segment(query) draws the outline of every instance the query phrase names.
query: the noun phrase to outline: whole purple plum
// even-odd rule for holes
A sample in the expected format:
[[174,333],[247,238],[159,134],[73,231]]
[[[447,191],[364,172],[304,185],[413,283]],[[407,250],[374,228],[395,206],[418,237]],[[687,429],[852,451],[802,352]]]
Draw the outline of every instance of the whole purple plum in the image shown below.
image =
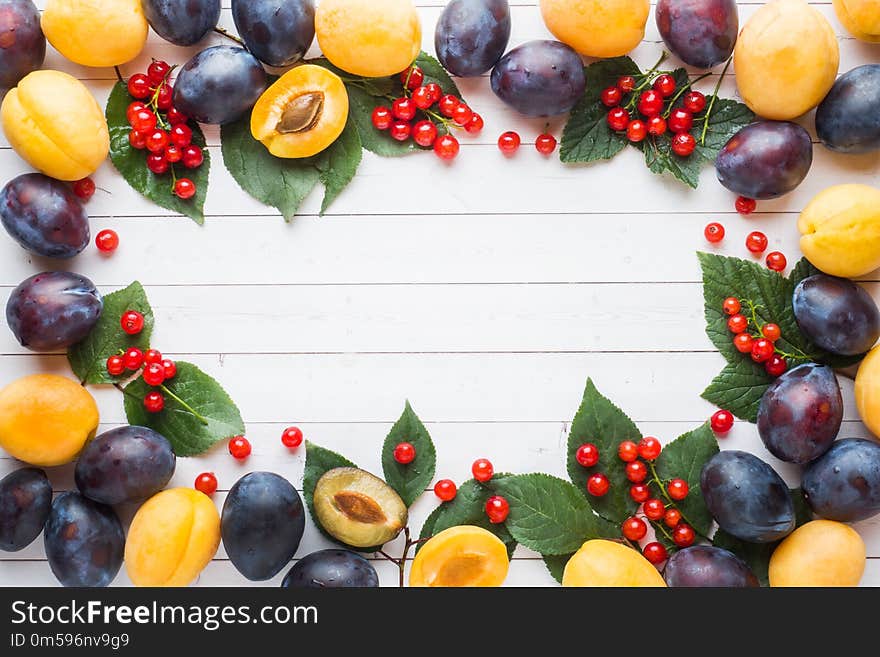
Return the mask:
[[34,468],[23,468],[14,471],[0,480],[0,550],[10,552],[20,551],[32,543],[42,531],[50,510],[52,499],[52,488],[44,471]]
[[793,310],[800,330],[812,343],[833,354],[851,356],[862,354],[870,350],[880,337],[880,311],[872,297],[858,284],[851,280],[818,274],[804,279],[796,286],[793,296]]
[[25,76],[41,67],[45,58],[46,42],[40,23],[40,14],[32,0],[0,0],[0,89],[12,88]]
[[315,0],[232,0],[232,12],[237,31],[253,55],[270,66],[279,67],[289,66],[301,60],[311,45],[315,35]]
[[698,68],[709,69],[727,60],[733,52],[739,29],[739,22],[737,4],[735,0],[658,0],[656,8],[656,22],[660,33],[667,47],[685,63]]
[[451,0],[445,7],[437,24],[435,32],[435,50],[439,60],[450,73],[462,77],[479,76],[490,70],[502,56],[508,45],[511,28],[510,12],[508,0]]
[[880,514],[880,444],[872,440],[851,438],[837,441],[822,457],[809,464],[805,470],[802,483],[805,499],[813,511],[821,517],[842,522],[852,522],[866,519]]
[[717,547],[705,545],[697,545],[676,551],[668,560],[663,573],[664,579],[669,587],[759,587],[758,580],[747,564],[731,552]]

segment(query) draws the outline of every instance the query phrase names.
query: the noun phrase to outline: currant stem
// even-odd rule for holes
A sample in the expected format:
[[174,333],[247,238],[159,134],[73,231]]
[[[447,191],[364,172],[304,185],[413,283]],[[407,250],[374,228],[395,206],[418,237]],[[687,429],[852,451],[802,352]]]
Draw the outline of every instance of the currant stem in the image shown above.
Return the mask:
[[[649,461],[648,465],[650,469],[652,479],[656,484],[670,505],[678,510],[681,514],[682,520],[692,527],[696,535],[711,542],[709,538],[696,529],[695,525],[688,518],[674,500],[670,497],[657,472],[653,461]],[[666,533],[664,529],[664,534]]]
[[114,66],[114,70],[116,74],[117,78],[119,82],[123,82],[125,80],[124,79],[118,66]]
[[668,117],[672,111],[675,104],[682,95],[687,91],[692,88],[693,85],[711,75],[711,73],[706,73],[696,78],[690,80],[679,89],[669,102],[669,106],[663,115],[663,119]]
[[224,28],[218,26],[213,28],[213,31],[217,33],[234,41],[243,47],[245,47],[245,44],[243,40],[237,36],[232,34]]
[[701,145],[705,145],[705,141],[708,129],[709,121],[711,115],[720,89],[721,84],[725,76],[732,61],[732,57],[727,60],[727,61],[712,94],[706,113],[704,117],[704,122],[700,142]]
[[209,424],[207,419],[196,411],[188,404],[169,389],[163,384],[158,387],[167,395],[173,399],[196,418],[201,424],[205,425]]

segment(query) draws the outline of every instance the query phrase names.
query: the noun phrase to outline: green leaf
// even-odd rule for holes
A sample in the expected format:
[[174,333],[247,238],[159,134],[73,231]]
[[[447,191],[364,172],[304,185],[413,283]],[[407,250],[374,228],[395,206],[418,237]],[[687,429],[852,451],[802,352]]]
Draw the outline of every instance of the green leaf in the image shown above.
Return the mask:
[[[120,380],[120,377],[113,377],[107,372],[106,365],[107,358],[131,347],[136,347],[145,350],[149,348],[154,321],[153,312],[142,285],[136,281],[126,288],[107,295],[103,299],[103,308],[101,316],[87,337],[82,341],[70,347],[67,354],[70,365],[74,373],[83,383],[94,384],[108,384]],[[132,336],[125,333],[121,328],[120,319],[127,310],[136,310],[144,315],[144,328],[139,334]]]
[[[165,398],[165,409],[158,413],[150,413],[143,407],[144,396],[153,389],[139,377],[124,388],[124,407],[129,424],[150,427],[168,439],[176,455],[182,457],[195,456],[206,451],[218,442],[244,433],[245,427],[238,409],[232,400],[218,382],[194,365],[186,362],[177,361],[177,374],[160,389]],[[192,411],[202,417],[197,417]]]
[[703,392],[701,396],[712,404],[729,411],[742,420],[753,423],[757,420],[758,410],[761,398],[770,384],[770,380],[764,369],[750,360],[743,359],[736,363],[728,363]]
[[439,85],[445,94],[452,94],[462,99],[461,93],[453,80],[437,59],[422,51],[414,63],[421,68],[425,78],[423,84],[435,83]]
[[655,464],[658,476],[664,481],[675,478],[683,478],[689,484],[689,494],[684,500],[677,503],[678,508],[696,531],[707,536],[711,530],[713,519],[706,506],[701,493],[700,484],[700,476],[704,465],[711,457],[719,452],[717,440],[707,422],[698,428],[681,436],[664,447]]
[[319,446],[306,440],[306,460],[304,468],[303,485],[303,491],[307,506],[316,524],[320,526],[314,514],[314,492],[318,481],[327,471],[341,467],[357,467],[354,463],[337,453]]
[[573,553],[587,540],[598,536],[596,518],[587,499],[570,482],[542,473],[522,474],[491,480],[490,485],[499,494],[506,498],[510,505],[510,513],[505,523],[511,534],[518,543],[545,555],[561,555]]
[[349,121],[353,122],[359,134],[363,148],[380,156],[387,157],[395,157],[410,154],[421,150],[410,140],[400,142],[392,138],[387,131],[378,130],[373,126],[371,118],[373,110],[376,106],[384,102],[384,98],[372,96],[363,88],[354,84],[345,84],[349,94]]
[[115,84],[108,99],[105,113],[110,135],[110,157],[114,166],[133,189],[158,205],[189,217],[199,224],[204,223],[204,205],[208,189],[210,165],[210,152],[205,147],[205,138],[197,123],[189,121],[188,125],[192,130],[192,143],[202,148],[204,163],[197,169],[177,168],[177,174],[192,180],[196,186],[196,195],[188,200],[181,199],[173,193],[173,178],[170,172],[160,176],[152,173],[146,166],[147,151],[134,149],[129,142],[130,125],[127,118],[127,108],[132,101],[125,82],[120,81]]
[[[625,472],[625,464],[617,458],[618,447],[620,443],[627,440],[638,442],[642,436],[637,427],[616,405],[599,393],[592,381],[588,378],[582,402],[572,423],[567,450],[567,468],[570,479],[578,490],[586,496],[586,481],[593,473],[602,472],[608,477],[611,485],[608,493],[602,497],[589,497],[589,502],[600,516],[619,526],[638,507],[628,493],[630,485]],[[576,461],[576,451],[583,443],[594,443],[600,452],[600,463],[591,468],[585,468]]]
[[316,163],[320,179],[325,188],[320,214],[323,215],[332,203],[354,178],[362,159],[363,148],[358,130],[353,121],[349,118],[341,135],[318,159]]
[[[399,494],[408,508],[424,492],[434,476],[436,460],[435,448],[428,432],[407,400],[403,413],[390,431],[384,442],[382,450],[382,464],[386,482]],[[402,442],[409,442],[414,446],[416,454],[415,461],[404,465],[397,462],[393,455],[395,447]]]
[[542,556],[544,563],[551,575],[561,585],[565,567],[573,554],[567,554],[565,555],[546,555]]

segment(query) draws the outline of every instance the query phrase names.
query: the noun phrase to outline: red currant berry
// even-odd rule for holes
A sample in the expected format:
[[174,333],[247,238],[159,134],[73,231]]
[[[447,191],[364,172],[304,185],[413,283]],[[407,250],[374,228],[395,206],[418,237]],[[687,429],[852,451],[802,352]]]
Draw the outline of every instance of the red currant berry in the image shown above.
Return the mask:
[[706,98],[701,92],[692,90],[685,94],[683,101],[684,108],[694,114],[697,114],[705,109],[706,103]]
[[152,386],[159,386],[164,382],[165,378],[164,368],[158,363],[147,364],[144,369],[143,374],[143,379],[146,384]]
[[606,475],[600,473],[596,473],[589,477],[586,484],[586,487],[589,494],[596,497],[601,497],[607,494],[610,487],[610,483]]
[[668,508],[664,514],[663,521],[668,527],[673,528],[677,526],[681,522],[682,516],[681,512],[677,509],[673,508]]
[[106,364],[107,372],[112,376],[119,376],[123,374],[125,370],[125,366],[124,359],[118,355],[113,355],[108,358]]
[[172,126],[180,124],[188,123],[188,117],[174,107],[170,107],[166,115],[166,119]]
[[96,246],[98,250],[105,254],[111,253],[117,249],[119,245],[119,238],[116,232],[110,229],[106,229],[99,232],[96,236]]
[[149,170],[156,175],[162,175],[168,171],[170,164],[165,158],[163,153],[152,153],[147,156],[146,164]]
[[128,92],[133,98],[140,99],[146,99],[151,93],[150,86],[150,82],[147,76],[141,73],[131,75],[127,83]]
[[742,354],[751,353],[754,341],[751,335],[745,332],[736,335],[733,339],[733,343],[735,347]]
[[671,131],[678,133],[689,132],[693,125],[693,115],[686,110],[679,108],[671,112],[668,119],[668,126]]
[[758,231],[750,232],[746,239],[746,248],[752,253],[757,254],[762,253],[767,249],[768,241],[766,235]]
[[169,144],[165,149],[163,153],[163,157],[168,163],[173,164],[181,161],[183,156],[183,152],[181,148],[173,144]]
[[165,376],[166,380],[171,380],[176,376],[177,370],[176,364],[172,360],[168,359],[163,359],[161,363],[165,372]]
[[473,116],[473,112],[466,104],[462,103],[455,108],[452,119],[455,124],[462,127],[466,126],[469,123]]
[[643,512],[651,521],[657,521],[664,517],[665,511],[665,504],[660,499],[652,498],[645,501],[643,505]]
[[130,145],[134,148],[138,150],[144,150],[146,147],[146,140],[148,133],[144,133],[136,130],[129,131],[128,137]]
[[393,453],[394,460],[398,463],[405,465],[412,463],[416,456],[416,451],[413,445],[408,442],[402,442],[395,446]]
[[157,85],[165,80],[171,70],[170,66],[167,62],[160,60],[153,60],[147,70],[147,76],[149,80],[153,85]]
[[538,152],[544,155],[549,155],[553,153],[557,146],[557,139],[552,135],[547,133],[543,133],[536,138],[535,148]]
[[762,335],[768,340],[775,342],[780,339],[781,335],[781,329],[777,324],[773,323],[768,323],[763,326],[762,331]]
[[160,351],[153,349],[148,349],[144,354],[144,364],[151,364],[155,363],[162,364],[163,356]]
[[650,117],[647,122],[648,128],[648,133],[655,136],[663,135],[667,129],[667,121],[658,115]]
[[403,121],[411,121],[415,116],[417,108],[413,100],[409,98],[397,98],[392,105],[392,115],[396,118]]
[[599,460],[599,452],[597,446],[591,443],[584,443],[576,450],[576,460],[581,466],[587,468],[595,466]]
[[168,133],[163,130],[159,129],[153,131],[147,136],[146,143],[147,150],[153,153],[162,153],[169,143],[169,138]]
[[236,436],[229,441],[228,448],[229,452],[235,459],[242,460],[250,456],[252,449],[250,442],[243,436]]
[[139,349],[135,347],[132,347],[125,351],[122,357],[126,370],[135,371],[141,368],[143,364],[143,352]]
[[626,110],[620,107],[616,107],[609,111],[606,117],[607,123],[612,130],[619,132],[626,130],[630,121],[630,115]]
[[435,140],[433,147],[435,154],[441,159],[449,161],[454,159],[458,155],[460,148],[458,140],[453,135],[444,135]]
[[667,491],[671,500],[680,501],[685,499],[689,492],[689,485],[685,480],[678,478],[670,480],[667,485]]
[[757,205],[756,200],[741,196],[735,200],[735,208],[738,213],[744,215],[748,215],[755,211]]
[[651,542],[644,546],[643,551],[643,556],[652,564],[657,565],[667,560],[668,556],[666,548],[660,542]]
[[636,443],[632,441],[622,441],[618,447],[618,456],[620,460],[627,463],[635,461],[638,457],[638,447]]
[[771,270],[779,272],[784,271],[787,266],[787,259],[783,253],[775,251],[768,254],[766,258],[766,266]]
[[434,99],[431,90],[424,86],[421,86],[413,91],[412,98],[413,101],[418,108],[424,110],[430,108],[434,103]]
[[424,72],[417,66],[412,66],[400,73],[400,78],[401,82],[408,90],[413,90],[421,86],[424,80]]
[[181,148],[183,148],[190,145],[192,141],[192,131],[190,127],[184,124],[179,124],[172,127],[170,133],[170,142]]
[[769,360],[773,355],[775,351],[775,348],[773,343],[765,338],[761,338],[754,341],[752,346],[751,357],[754,362],[759,363],[763,363]]
[[714,222],[707,225],[704,231],[704,235],[707,241],[711,243],[719,243],[725,238],[725,229],[720,223]]
[[87,177],[73,183],[73,191],[76,196],[86,203],[94,194],[96,189],[95,183],[91,179]]
[[520,136],[515,131],[509,131],[502,134],[498,139],[498,148],[506,155],[512,155],[519,149],[521,142]]
[[637,119],[630,121],[627,127],[627,139],[632,142],[637,143],[643,141],[647,135],[648,130],[647,125],[644,121]]
[[504,522],[507,518],[509,514],[510,508],[509,502],[502,496],[495,495],[489,498],[486,503],[485,508],[486,513],[489,519],[492,524],[499,524]]
[[650,497],[650,490],[648,486],[644,484],[633,484],[630,488],[629,494],[634,501],[640,504],[646,502]]
[[457,488],[455,483],[449,479],[443,479],[438,481],[437,481],[434,487],[434,493],[441,501],[446,502],[452,501],[457,496]]
[[696,140],[690,133],[684,132],[679,132],[672,138],[671,147],[675,154],[681,157],[688,157],[693,153],[696,147]]
[[436,104],[440,100],[443,95],[443,91],[439,84],[435,83],[430,83],[423,86],[430,93],[432,100],[432,104]]
[[157,121],[157,117],[151,110],[147,109],[137,111],[133,114],[131,124],[133,129],[142,133],[148,133],[156,129]]
[[638,541],[645,537],[647,533],[647,525],[643,520],[637,517],[629,517],[623,522],[621,527],[623,535],[628,539],[632,541]]
[[184,200],[192,198],[196,193],[197,189],[195,183],[191,180],[187,178],[179,178],[174,186],[174,191],[175,195]]
[[145,409],[150,413],[159,413],[164,409],[165,403],[164,395],[156,391],[151,392],[147,393],[143,401]]
[[721,409],[717,411],[711,416],[710,425],[713,432],[720,435],[726,434],[730,432],[734,424],[734,416],[729,411]]
[[171,86],[167,84],[163,84],[158,90],[156,97],[156,102],[157,108],[164,111],[170,109],[173,103],[173,91]]
[[625,467],[626,478],[633,483],[643,483],[648,475],[648,469],[644,462],[639,460],[628,463]]
[[281,437],[281,441],[284,446],[291,449],[295,449],[301,445],[303,441],[303,432],[297,427],[289,427],[284,430]]
[[740,300],[735,297],[727,297],[723,302],[723,312],[727,315],[731,316],[740,313],[741,309],[741,304]]
[[218,482],[214,473],[203,473],[198,475],[195,481],[194,486],[195,489],[210,497],[215,493],[218,487]]
[[660,442],[656,437],[650,436],[645,436],[638,444],[638,451],[641,458],[647,461],[655,460],[661,454],[662,446]]
[[737,314],[729,317],[727,324],[729,331],[736,335],[744,332],[748,330],[748,320],[743,314]]
[[379,106],[374,109],[371,116],[371,121],[374,127],[379,130],[387,130],[391,125],[393,121],[393,117],[389,108],[385,106]]
[[121,316],[120,323],[124,332],[129,335],[137,335],[143,330],[145,321],[143,316],[140,312],[132,310],[128,310]]
[[472,465],[472,472],[474,479],[480,482],[486,482],[490,480],[494,473],[494,468],[491,462],[484,458],[482,458],[475,461]]
[[456,97],[450,94],[448,94],[441,97],[438,102],[438,109],[440,113],[448,118],[452,118],[456,107],[462,102]]
[[770,376],[777,377],[785,373],[787,369],[787,361],[782,357],[778,355],[773,355],[765,364],[765,370]]
[[640,95],[638,103],[638,109],[641,114],[647,117],[651,117],[657,115],[662,111],[664,102],[661,94],[652,89],[644,91]]
[[636,83],[634,76],[621,76],[617,81],[617,86],[622,92],[627,93],[631,92],[635,89]]
[[615,107],[621,102],[623,95],[621,89],[615,86],[616,87],[608,87],[601,92],[601,102],[608,107]]
[[414,125],[412,131],[412,138],[417,144],[424,147],[428,147],[432,146],[437,137],[438,132],[435,124],[428,120],[421,120]]
[[665,98],[669,97],[676,91],[676,83],[674,78],[668,74],[660,74],[654,81],[651,87]]
[[137,113],[143,110],[148,110],[147,106],[141,101],[132,101],[128,106],[126,113],[127,119],[130,125],[131,125],[133,118]]
[[192,144],[184,148],[182,161],[185,168],[190,169],[194,169],[200,167],[205,159],[201,148]]
[[412,128],[411,124],[409,122],[402,120],[395,120],[390,127],[390,134],[394,140],[401,141],[401,142],[405,141],[410,137]]
[[673,532],[673,540],[676,545],[682,548],[686,548],[693,544],[695,537],[695,533],[692,527],[685,523],[680,523],[675,528]]
[[466,132],[470,134],[477,134],[481,132],[484,126],[483,118],[479,114],[474,112],[472,115],[471,119],[464,127]]

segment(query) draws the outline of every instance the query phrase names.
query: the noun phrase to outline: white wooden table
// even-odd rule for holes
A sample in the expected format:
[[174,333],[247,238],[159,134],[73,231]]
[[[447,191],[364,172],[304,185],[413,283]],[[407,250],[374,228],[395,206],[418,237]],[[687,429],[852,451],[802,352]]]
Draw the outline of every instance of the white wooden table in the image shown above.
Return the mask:
[[[799,257],[796,214],[818,190],[843,182],[876,183],[880,155],[841,156],[816,145],[813,170],[798,190],[782,199],[759,204],[759,212],[746,220],[733,212],[733,198],[706,168],[698,192],[648,172],[634,149],[598,166],[570,167],[537,154],[532,145],[546,121],[521,118],[496,100],[485,77],[460,81],[461,91],[487,124],[480,137],[464,137],[459,158],[449,167],[430,154],[394,160],[366,154],[359,176],[322,219],[317,216],[321,194],[314,194],[291,225],[238,189],[222,164],[217,129],[207,129],[213,162],[204,228],[152,205],[130,189],[107,162],[94,178],[100,189],[88,207],[94,233],[109,227],[118,231],[122,245],[112,258],[102,258],[94,247],[67,264],[31,258],[8,238],[0,237],[0,299],[22,280],[39,270],[68,267],[91,278],[105,294],[138,278],[146,287],[157,317],[153,345],[174,358],[191,360],[217,378],[240,406],[255,451],[243,465],[233,461],[222,444],[203,458],[180,459],[172,485],[191,486],[197,473],[214,470],[220,481],[217,505],[237,478],[250,470],[273,470],[301,485],[305,449],[290,454],[279,442],[284,426],[300,425],[309,440],[341,452],[365,468],[381,473],[378,449],[408,398],[427,425],[438,448],[437,475],[463,482],[475,457],[489,457],[499,471],[564,473],[565,438],[588,376],[644,430],[667,441],[705,421],[715,409],[698,396],[724,363],[704,334],[700,273],[694,251],[707,248],[702,227],[721,220],[729,234],[719,251],[746,258],[745,234],[761,229],[793,264]],[[31,372],[70,373],[63,355],[36,355],[21,348],[5,326],[0,332],[0,386]],[[55,585],[39,540],[22,552],[0,556],[0,585]],[[839,32],[842,73],[862,63],[880,61],[880,47],[857,42],[843,31],[829,2],[813,2]],[[549,36],[535,2],[512,0],[512,45]],[[83,80],[103,104],[115,80],[113,70],[73,66],[50,48],[45,67],[67,71]],[[511,566],[508,585],[542,586],[555,584],[537,555],[519,547]],[[795,486],[798,474],[766,453],[752,424],[738,423],[721,448],[747,449],[770,461]],[[151,56],[183,64],[196,49],[175,48],[153,35],[140,59],[121,68],[126,75],[145,69]],[[870,556],[863,584],[880,585],[880,519],[858,523]],[[198,585],[250,585],[230,564],[222,548]],[[104,430],[125,422],[121,397],[115,390],[95,388]],[[645,68],[655,61],[663,48],[651,14],[646,39],[631,55]],[[444,0],[419,0],[426,50],[433,51],[433,30]],[[846,409],[842,436],[868,436],[855,411],[851,382],[843,380]],[[0,184],[28,169],[3,139],[0,143]],[[494,142],[508,128],[520,131],[524,145],[514,159],[504,159]],[[438,501],[429,493],[416,503],[411,515],[415,532]],[[310,524],[297,556],[329,545]],[[70,466],[50,472],[56,490],[73,488]],[[396,585],[395,566],[382,560],[374,562],[384,585]],[[741,23],[763,2],[740,2]],[[20,465],[0,455],[0,477]],[[735,73],[723,83],[722,95],[735,95]],[[880,299],[877,276],[870,276],[867,288]],[[220,24],[233,27],[227,0]],[[552,119],[550,128],[559,136],[563,120]],[[810,115],[802,123],[814,133]],[[116,583],[129,584],[123,570]]]

